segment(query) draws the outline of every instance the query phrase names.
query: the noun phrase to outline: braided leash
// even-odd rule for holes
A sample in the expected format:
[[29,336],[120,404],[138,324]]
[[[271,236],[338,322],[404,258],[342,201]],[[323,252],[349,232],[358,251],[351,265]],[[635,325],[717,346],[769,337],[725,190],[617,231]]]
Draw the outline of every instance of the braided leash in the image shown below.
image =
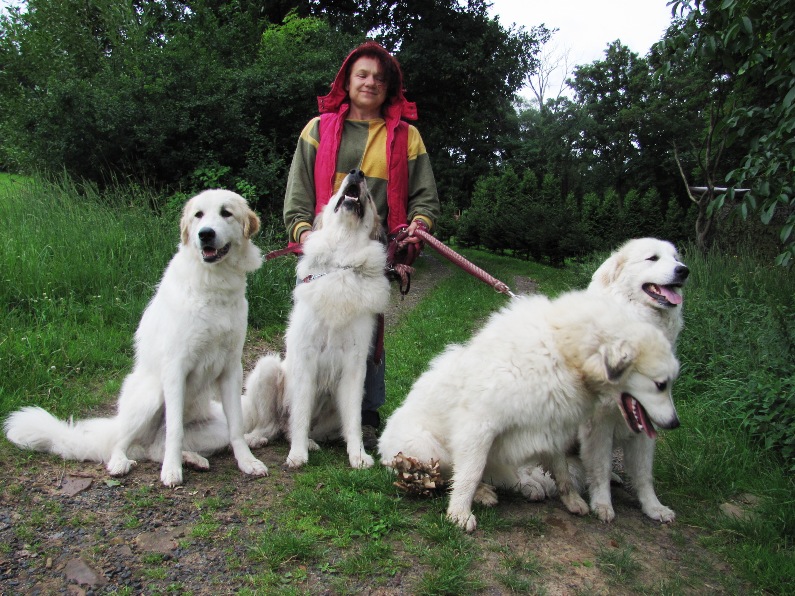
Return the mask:
[[[421,227],[415,230],[414,235],[420,238],[443,256],[470,274],[492,287],[497,291],[513,298],[516,296],[505,283],[497,279],[438,240]],[[386,273],[399,281],[401,293],[405,295],[410,290],[410,276],[413,271],[412,267],[402,264],[393,264],[387,268]],[[301,244],[291,244],[286,248],[270,252],[266,256],[266,261],[289,254],[301,255]],[[391,263],[402,238],[396,236],[390,243],[388,250],[388,259]]]
[[427,232],[419,228],[415,230],[414,235],[419,237],[443,256],[464,270],[485,283],[491,286],[497,291],[513,298],[516,296],[505,283],[497,279],[473,263],[438,240]]

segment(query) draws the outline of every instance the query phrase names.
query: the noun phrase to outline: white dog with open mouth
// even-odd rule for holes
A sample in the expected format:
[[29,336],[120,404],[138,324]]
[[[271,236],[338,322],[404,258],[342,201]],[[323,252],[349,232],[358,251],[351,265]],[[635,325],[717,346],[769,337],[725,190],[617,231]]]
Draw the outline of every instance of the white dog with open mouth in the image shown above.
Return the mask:
[[473,531],[477,523],[471,509],[473,500],[486,505],[497,504],[496,488],[517,490],[536,501],[538,485],[529,477],[534,463],[540,461],[553,472],[562,501],[569,511],[583,516],[589,509],[571,482],[565,452],[579,425],[590,416],[594,408],[605,403],[622,412],[633,431],[650,429],[653,423],[662,428],[675,428],[679,423],[671,397],[671,385],[679,370],[669,342],[655,326],[641,322],[627,324],[626,308],[611,298],[594,296],[582,291],[567,293],[552,301],[543,296],[519,297],[491,317],[487,324],[463,346],[452,346],[432,361],[430,367],[416,382],[402,405],[389,417],[378,444],[382,463],[392,467],[398,454],[427,464],[438,461],[443,478],[453,478],[447,517],[467,531]]
[[294,290],[294,302],[285,337],[286,354],[283,361],[276,354],[262,357],[247,379],[244,406],[248,440],[254,442],[269,441],[286,434],[292,444],[285,464],[293,469],[308,462],[308,450],[317,448],[316,442],[342,436],[346,443],[350,465],[356,469],[373,466],[373,458],[365,452],[362,442],[361,413],[367,357],[376,323],[376,315],[387,307],[390,293],[389,283],[384,273],[386,256],[379,217],[361,171],[352,170],[315,221],[314,230],[303,246],[303,254],[297,266],[297,275],[301,281]]
[[226,190],[208,190],[187,201],[181,219],[181,244],[165,271],[156,292],[144,312],[135,335],[135,363],[132,372],[125,378],[118,400],[116,417],[61,422],[41,408],[27,407],[11,414],[3,426],[9,440],[21,447],[54,453],[66,459],[106,462],[109,473],[114,476],[126,475],[136,463],[130,456],[162,461],[161,482],[170,487],[183,483],[182,462],[201,471],[210,468],[205,456],[231,445],[239,467],[244,473],[258,476],[267,475],[267,467],[253,455],[243,436],[243,418],[240,397],[243,379],[242,352],[247,325],[246,274],[261,267],[261,253],[249,238],[259,230],[260,221],[241,196]]
[[[680,261],[676,248],[669,242],[652,238],[641,238],[628,241],[612,254],[594,273],[587,292],[592,295],[609,296],[620,301],[627,314],[639,320],[653,324],[663,332],[674,347],[683,326],[682,309],[682,287],[689,275],[689,269]],[[605,404],[596,408],[593,417],[579,429],[581,459],[585,467],[592,511],[603,521],[608,522],[614,519],[610,488],[614,446],[623,448],[624,466],[644,512],[650,518],[663,522],[672,522],[675,518],[674,511],[660,503],[653,486],[653,462],[656,433],[647,427],[643,433],[631,432],[624,423],[620,409],[611,404]]]

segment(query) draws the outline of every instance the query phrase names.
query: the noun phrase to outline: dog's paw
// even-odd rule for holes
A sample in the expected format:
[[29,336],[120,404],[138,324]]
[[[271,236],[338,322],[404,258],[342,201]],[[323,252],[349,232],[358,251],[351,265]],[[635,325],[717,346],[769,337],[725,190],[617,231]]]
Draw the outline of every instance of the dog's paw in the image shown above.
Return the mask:
[[308,452],[301,452],[301,453],[291,450],[286,459],[285,464],[286,468],[295,469],[299,468],[308,462]]
[[310,439],[309,438],[308,445],[308,449],[311,451],[318,451],[320,450],[320,446],[314,440]]
[[161,482],[167,487],[173,487],[182,485],[183,481],[182,467],[170,468],[164,466],[161,470]]
[[528,479],[527,481],[522,483],[520,487],[520,492],[527,500],[535,502],[545,500],[547,497],[547,492],[542,484],[540,484],[532,479]]
[[585,501],[576,491],[573,491],[568,493],[560,495],[561,500],[569,512],[578,515],[583,516],[588,514],[590,510],[588,505]]
[[254,476],[268,476],[268,467],[257,458],[249,458],[238,460],[238,466],[240,470],[246,474]]
[[473,501],[485,506],[494,506],[498,503],[498,499],[495,487],[486,483],[481,482],[476,490]]
[[349,455],[349,461],[352,468],[359,469],[364,469],[372,467],[374,464],[374,459],[368,454],[362,450],[358,453],[354,455]]
[[448,509],[447,516],[448,519],[468,533],[473,532],[477,526],[477,521],[475,515],[470,511],[456,511]]
[[197,471],[207,471],[210,467],[208,460],[195,452],[187,451],[182,451],[182,461],[185,466]]
[[132,468],[137,465],[137,461],[128,459],[123,457],[112,457],[107,464],[107,469],[110,475],[115,477],[119,476],[123,476],[129,473]]
[[615,518],[615,514],[614,510],[610,504],[604,503],[592,503],[592,510],[594,514],[601,521],[607,523],[612,522]]
[[643,507],[643,511],[645,515],[654,520],[664,523],[670,523],[675,521],[676,515],[674,511],[667,507],[659,503],[657,506],[651,507]]
[[535,502],[544,500],[558,495],[558,491],[554,479],[539,466],[532,466],[519,469],[519,490],[525,499]]
[[259,448],[264,446],[268,444],[268,438],[256,431],[253,431],[244,435],[244,439],[249,447],[250,449]]

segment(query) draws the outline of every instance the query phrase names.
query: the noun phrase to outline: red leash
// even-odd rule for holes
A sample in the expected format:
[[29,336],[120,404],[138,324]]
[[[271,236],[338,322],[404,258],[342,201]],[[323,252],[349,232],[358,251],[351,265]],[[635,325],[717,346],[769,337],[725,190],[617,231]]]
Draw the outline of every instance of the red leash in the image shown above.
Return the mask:
[[282,249],[272,251],[266,254],[265,259],[268,260],[290,254],[294,254],[299,257],[302,253],[302,248],[301,244],[297,243],[289,243],[288,246]]
[[414,235],[420,237],[423,241],[427,243],[443,256],[464,270],[485,283],[491,286],[497,291],[513,298],[516,296],[505,283],[497,279],[461,255],[450,248],[422,229],[419,228],[415,230]]
[[[470,274],[492,287],[497,291],[512,297],[517,297],[505,283],[497,279],[438,240],[419,226],[413,233],[432,247],[443,256]],[[393,274],[400,282],[400,289],[403,294],[408,293],[410,285],[410,274],[414,271],[411,266],[399,264],[394,264],[386,270],[388,274]],[[289,254],[302,255],[302,246],[297,243],[292,243],[285,248],[267,253],[266,261]],[[388,253],[392,260],[399,243],[398,238],[393,238],[388,249]]]

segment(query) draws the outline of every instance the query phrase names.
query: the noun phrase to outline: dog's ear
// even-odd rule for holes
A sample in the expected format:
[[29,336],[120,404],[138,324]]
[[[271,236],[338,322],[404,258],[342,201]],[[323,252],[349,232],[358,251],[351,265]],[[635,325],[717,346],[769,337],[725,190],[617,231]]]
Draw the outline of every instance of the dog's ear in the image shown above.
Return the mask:
[[617,383],[636,359],[638,350],[630,343],[622,339],[618,340],[609,340],[601,345],[598,350],[588,357],[583,366],[583,370],[587,378],[601,382]]
[[190,225],[193,215],[193,199],[191,199],[184,206],[180,223],[181,241],[183,245],[187,245],[189,243]]
[[620,339],[602,345],[599,350],[603,361],[607,380],[611,382],[617,382],[637,358],[637,350],[635,346],[626,340]]
[[247,239],[252,237],[258,233],[260,229],[260,220],[256,213],[252,209],[247,209],[245,216],[244,223],[244,235]]
[[592,278],[592,283],[596,283],[602,287],[607,287],[617,280],[626,262],[626,257],[620,254],[617,254],[610,257],[597,269]]

